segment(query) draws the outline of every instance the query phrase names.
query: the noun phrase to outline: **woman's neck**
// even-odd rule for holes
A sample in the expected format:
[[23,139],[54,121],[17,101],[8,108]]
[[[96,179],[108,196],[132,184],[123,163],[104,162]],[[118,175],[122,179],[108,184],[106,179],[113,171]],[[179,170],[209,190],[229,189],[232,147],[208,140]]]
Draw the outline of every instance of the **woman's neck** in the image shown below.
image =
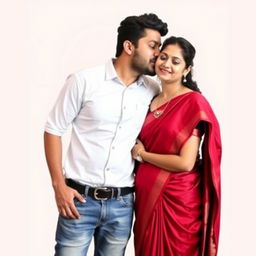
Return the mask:
[[187,91],[188,90],[189,92],[189,89],[180,83],[171,83],[173,84],[167,83],[162,83],[162,92],[160,93],[163,98],[169,99],[174,97]]

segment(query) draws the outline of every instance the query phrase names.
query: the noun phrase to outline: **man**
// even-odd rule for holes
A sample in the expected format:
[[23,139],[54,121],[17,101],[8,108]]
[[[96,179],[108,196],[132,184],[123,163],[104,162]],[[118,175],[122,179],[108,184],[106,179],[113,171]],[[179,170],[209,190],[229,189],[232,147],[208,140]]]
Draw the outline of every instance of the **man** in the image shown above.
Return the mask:
[[[143,123],[150,102],[153,96],[160,90],[155,81],[143,75],[154,75],[154,64],[159,52],[160,40],[167,32],[167,24],[162,22],[155,14],[146,14],[138,16],[131,16],[122,21],[118,29],[116,58],[104,65],[84,70],[69,76],[52,111],[49,116],[45,130],[45,152],[55,194],[59,215],[56,236],[55,256],[85,256],[93,236],[94,238],[96,256],[116,256],[123,255],[130,235],[133,215],[133,187],[134,183],[133,174],[134,163],[130,152]],[[71,123],[73,127],[71,140],[64,167],[65,176],[63,175],[61,137]]]

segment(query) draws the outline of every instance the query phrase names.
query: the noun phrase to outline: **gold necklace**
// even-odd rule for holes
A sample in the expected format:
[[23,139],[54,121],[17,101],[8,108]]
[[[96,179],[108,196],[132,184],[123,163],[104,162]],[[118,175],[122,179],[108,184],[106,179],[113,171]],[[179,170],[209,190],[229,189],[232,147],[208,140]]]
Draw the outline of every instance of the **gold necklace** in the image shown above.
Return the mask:
[[153,110],[153,115],[155,118],[159,118],[164,112],[168,106],[171,100],[177,96],[180,91],[181,93],[181,91],[180,87],[168,101],[166,104],[166,105],[163,110],[158,110],[158,107],[154,112]]
[[155,118],[159,118],[164,112],[168,106],[172,98],[166,103],[166,105],[163,110],[158,110],[157,108],[154,112],[153,110],[153,115]]

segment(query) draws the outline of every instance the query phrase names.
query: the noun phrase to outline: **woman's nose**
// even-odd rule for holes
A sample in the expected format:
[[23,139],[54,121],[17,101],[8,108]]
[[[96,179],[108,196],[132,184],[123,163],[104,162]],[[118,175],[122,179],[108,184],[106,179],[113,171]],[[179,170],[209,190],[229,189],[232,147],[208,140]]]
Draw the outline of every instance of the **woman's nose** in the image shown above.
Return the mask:
[[166,61],[163,63],[164,67],[169,69],[171,66],[171,62],[170,61]]

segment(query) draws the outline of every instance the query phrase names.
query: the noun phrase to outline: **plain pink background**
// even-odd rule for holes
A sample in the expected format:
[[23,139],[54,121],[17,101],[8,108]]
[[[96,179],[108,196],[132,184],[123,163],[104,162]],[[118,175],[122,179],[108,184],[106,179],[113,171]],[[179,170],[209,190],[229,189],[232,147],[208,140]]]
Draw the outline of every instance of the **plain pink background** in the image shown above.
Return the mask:
[[[116,30],[121,20],[129,15],[153,12],[169,24],[169,35],[184,36],[197,48],[194,73],[201,89],[212,105],[221,125],[223,145],[222,178],[222,217],[219,256],[230,256],[253,255],[255,242],[256,214],[255,206],[256,180],[254,159],[255,131],[255,60],[254,11],[253,1],[203,0],[156,1],[80,0],[54,0],[14,1],[10,0],[1,8],[0,23],[1,39],[0,43],[1,85],[1,185],[1,255],[9,255],[40,256],[53,255],[54,235],[57,217],[57,212],[50,180],[44,157],[42,136],[46,118],[67,76],[71,73],[83,68],[103,63],[115,55],[116,37]],[[127,249],[126,255],[133,256],[132,238]],[[64,138],[64,151],[68,142],[68,133]]]

